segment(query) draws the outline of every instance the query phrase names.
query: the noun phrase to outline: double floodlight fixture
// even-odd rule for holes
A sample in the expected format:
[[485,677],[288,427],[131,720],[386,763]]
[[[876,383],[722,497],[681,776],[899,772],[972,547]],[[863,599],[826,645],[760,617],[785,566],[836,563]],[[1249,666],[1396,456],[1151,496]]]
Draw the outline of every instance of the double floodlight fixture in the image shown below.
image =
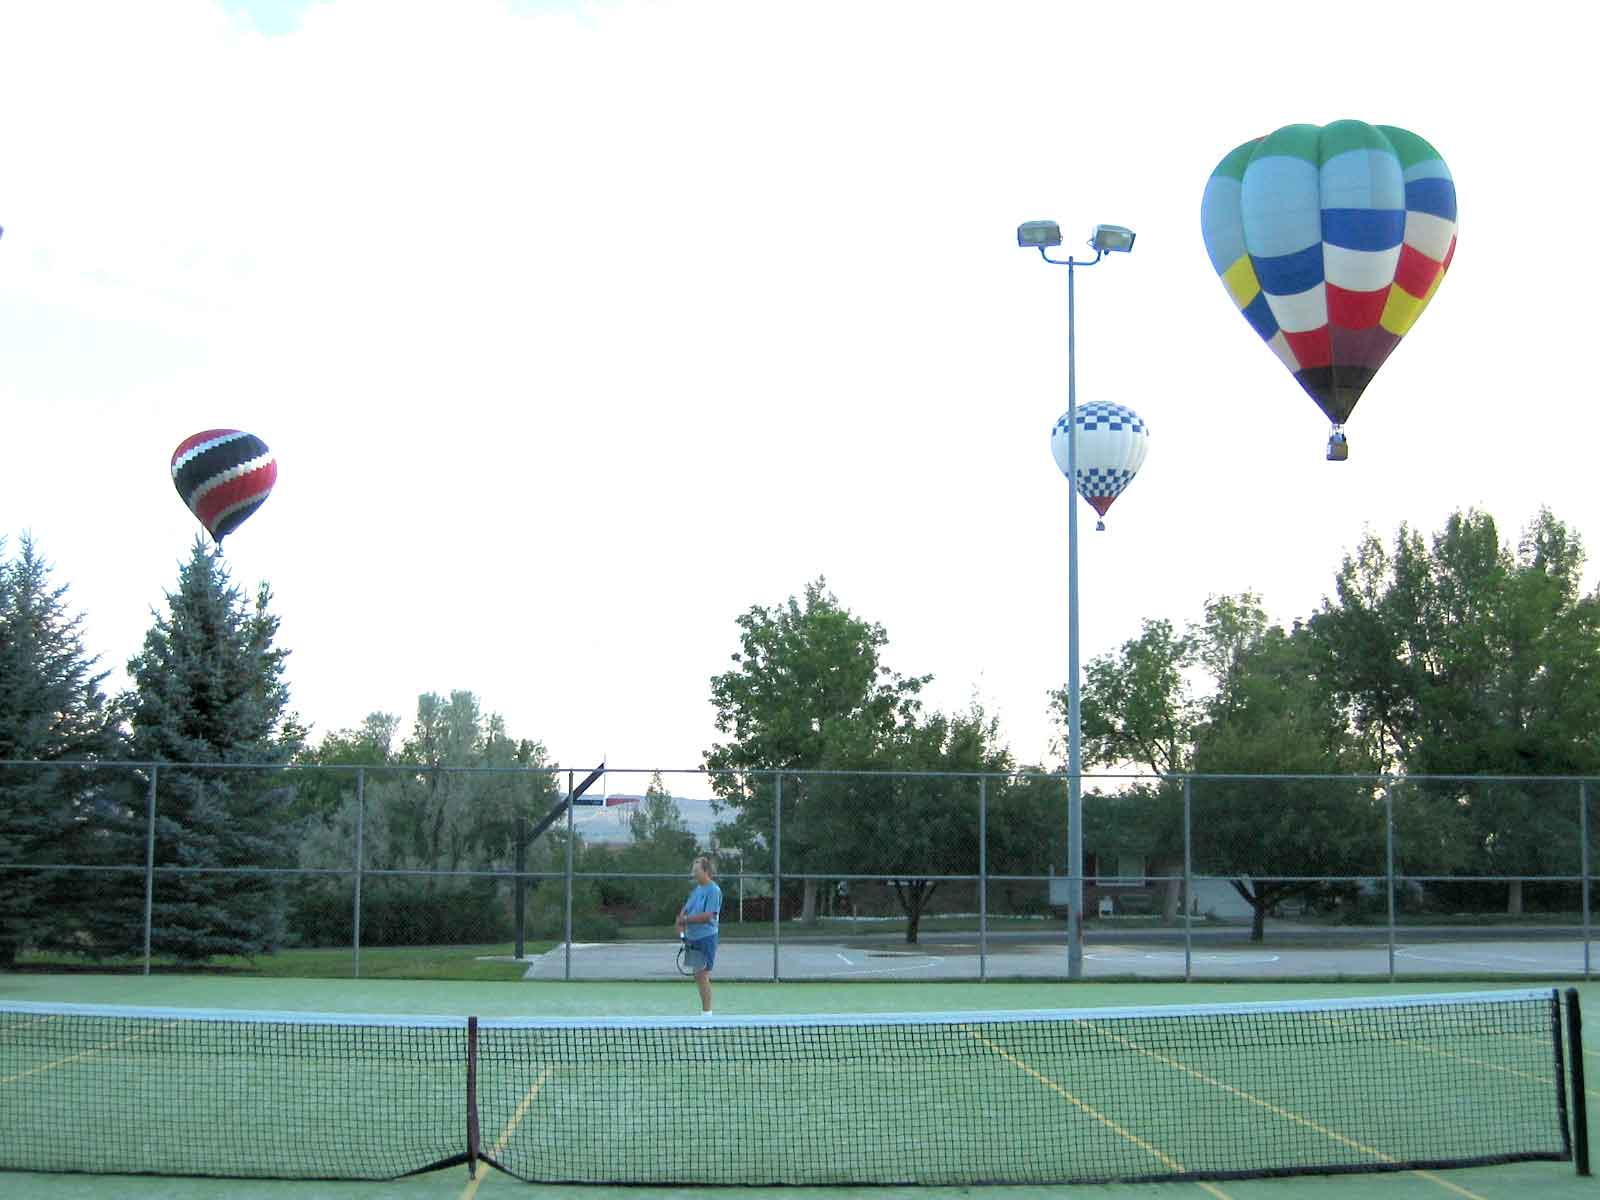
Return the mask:
[[[1017,240],[1020,247],[1044,250],[1061,245],[1063,240],[1059,225],[1053,221],[1028,221],[1017,228]],[[1118,225],[1102,224],[1096,226],[1088,243],[1098,253],[1131,251],[1136,235],[1128,228]]]
[[1026,248],[1036,248],[1043,249],[1062,245],[1062,237],[1058,223],[1051,221],[1028,221],[1019,226],[1017,230],[1018,246]]
[[1117,225],[1101,224],[1096,226],[1089,242],[1090,247],[1100,253],[1109,252],[1131,252],[1136,235],[1130,229]]

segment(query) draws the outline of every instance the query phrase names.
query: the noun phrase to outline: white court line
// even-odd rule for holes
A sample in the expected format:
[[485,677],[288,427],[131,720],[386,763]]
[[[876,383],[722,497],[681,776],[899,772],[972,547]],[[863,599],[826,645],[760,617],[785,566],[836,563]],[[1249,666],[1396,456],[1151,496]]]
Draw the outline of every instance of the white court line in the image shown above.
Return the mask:
[[1546,969],[1554,969],[1563,965],[1558,959],[1544,958],[1533,958],[1507,954],[1502,954],[1487,958],[1472,958],[1456,956],[1449,957],[1424,954],[1407,947],[1396,947],[1396,956],[1423,962],[1430,962],[1448,965],[1490,967],[1511,963],[1519,963]]
[[944,959],[940,957],[929,957],[927,961],[921,963],[907,964],[903,966],[880,968],[857,968],[848,972],[840,971],[827,972],[826,974],[833,977],[848,975],[863,975],[893,973],[922,970],[931,970],[943,964]]
[[[1282,956],[1277,954],[1243,954],[1204,953],[1191,955],[1191,961],[1253,965],[1276,963],[1282,961]],[[1185,956],[1176,952],[1139,952],[1111,953],[1086,951],[1084,957],[1107,962],[1125,962],[1132,958],[1149,961],[1166,962],[1182,961]]]

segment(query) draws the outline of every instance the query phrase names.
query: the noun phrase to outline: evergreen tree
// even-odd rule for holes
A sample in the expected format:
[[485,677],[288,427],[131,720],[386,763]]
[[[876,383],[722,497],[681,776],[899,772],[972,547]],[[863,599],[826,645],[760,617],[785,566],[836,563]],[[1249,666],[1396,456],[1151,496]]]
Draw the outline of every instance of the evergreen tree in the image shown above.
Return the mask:
[[[0,558],[0,763],[11,759],[16,764],[0,767],[0,862],[27,864],[77,862],[84,851],[82,843],[96,832],[95,809],[107,803],[112,783],[94,769],[24,765],[32,763],[99,762],[117,756],[119,732],[100,685],[106,677],[82,646],[81,617],[70,613],[65,604],[66,586],[51,587],[50,568],[26,534],[14,562]],[[0,966],[9,966],[25,945],[71,946],[83,900],[93,889],[81,873],[8,871],[0,884]]]
[[[282,677],[288,652],[273,645],[279,621],[269,610],[270,589],[261,584],[252,606],[231,582],[221,557],[197,539],[189,562],[180,568],[178,586],[145,638],[143,651],[127,664],[135,689],[120,699],[131,730],[130,751],[135,760],[157,764],[156,865],[190,868],[183,873],[158,875],[154,891],[152,949],[190,963],[224,954],[253,955],[273,952],[283,941],[285,886],[280,877],[215,869],[295,866],[294,790],[283,773],[269,768],[287,763],[301,747],[304,732],[289,709],[289,691]],[[116,910],[123,923],[137,916],[125,902]]]

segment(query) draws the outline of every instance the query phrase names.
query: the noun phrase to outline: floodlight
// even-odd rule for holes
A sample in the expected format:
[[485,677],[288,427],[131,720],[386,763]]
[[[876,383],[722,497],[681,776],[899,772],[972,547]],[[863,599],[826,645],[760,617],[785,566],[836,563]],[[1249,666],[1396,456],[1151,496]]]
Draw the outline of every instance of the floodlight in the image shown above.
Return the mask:
[[1028,221],[1019,226],[1017,230],[1018,246],[1041,249],[1062,245],[1062,237],[1058,223],[1051,221]]
[[1131,251],[1136,235],[1128,228],[1116,225],[1101,224],[1096,226],[1088,244],[1098,252],[1124,252]]

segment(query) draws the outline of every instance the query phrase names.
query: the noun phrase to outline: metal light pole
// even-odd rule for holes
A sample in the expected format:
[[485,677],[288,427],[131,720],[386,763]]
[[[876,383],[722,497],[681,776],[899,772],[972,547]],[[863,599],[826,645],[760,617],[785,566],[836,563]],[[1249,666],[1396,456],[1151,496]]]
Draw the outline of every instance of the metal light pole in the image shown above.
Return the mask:
[[1068,464],[1069,492],[1068,549],[1069,620],[1068,641],[1068,882],[1069,896],[1068,935],[1068,972],[1070,979],[1082,978],[1084,887],[1082,823],[1080,679],[1077,510],[1077,412],[1075,388],[1075,266],[1095,266],[1107,251],[1131,251],[1136,234],[1122,226],[1098,225],[1088,245],[1097,251],[1093,259],[1086,261],[1050,259],[1046,249],[1061,244],[1060,228],[1055,222],[1035,221],[1018,226],[1018,246],[1037,248],[1044,262],[1068,267],[1067,355],[1068,359]]

